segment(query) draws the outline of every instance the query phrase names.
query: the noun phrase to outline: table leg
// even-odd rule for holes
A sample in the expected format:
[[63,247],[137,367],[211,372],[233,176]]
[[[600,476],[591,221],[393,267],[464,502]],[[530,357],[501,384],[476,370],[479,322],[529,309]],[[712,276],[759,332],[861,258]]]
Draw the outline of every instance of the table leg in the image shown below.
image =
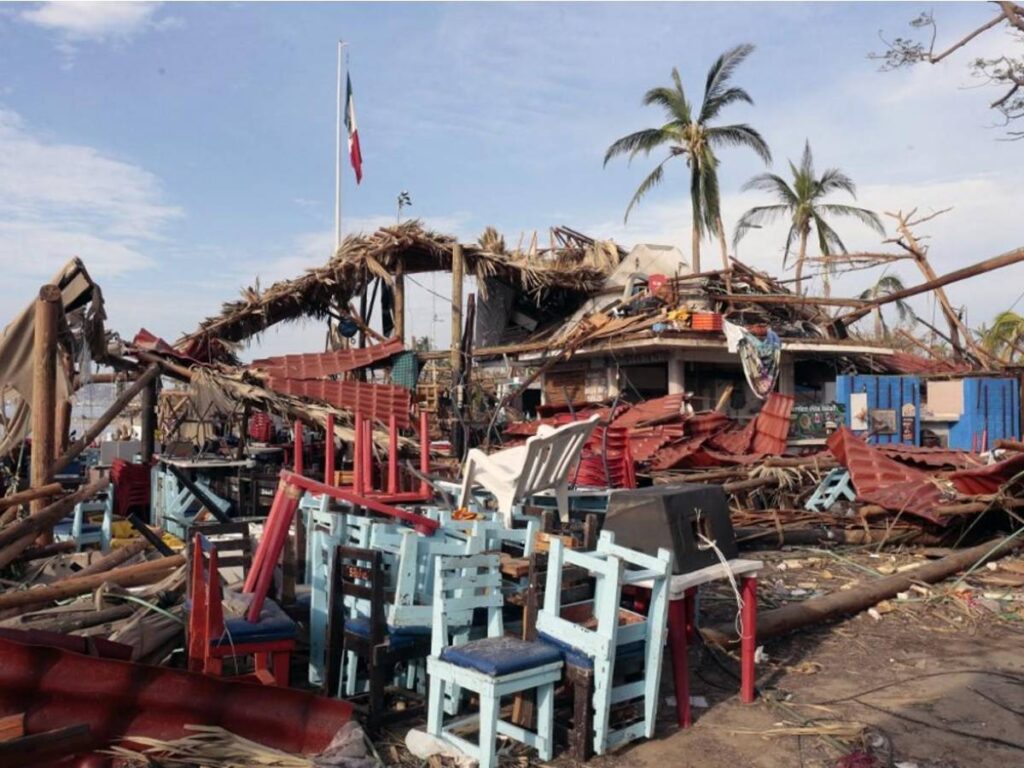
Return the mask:
[[687,626],[687,601],[683,599],[669,600],[668,617],[668,636],[672,662],[676,700],[677,717],[680,728],[688,728],[692,723],[689,689]]
[[686,630],[688,643],[696,640],[696,603],[697,587],[692,587],[685,590],[685,594],[684,599],[686,607]]
[[741,578],[741,589],[743,604],[742,614],[741,661],[741,700],[745,703],[753,703],[755,696],[755,659],[757,634],[756,630],[757,612],[757,579],[755,575]]

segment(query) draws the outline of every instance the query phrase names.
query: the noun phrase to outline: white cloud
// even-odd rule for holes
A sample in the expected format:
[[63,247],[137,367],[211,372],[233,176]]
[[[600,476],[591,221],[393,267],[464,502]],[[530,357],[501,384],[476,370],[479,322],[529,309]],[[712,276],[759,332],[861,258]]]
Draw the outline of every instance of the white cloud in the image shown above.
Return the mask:
[[161,3],[135,2],[42,2],[21,13],[20,18],[26,22],[56,32],[69,41],[92,41],[125,40],[146,29],[157,29],[181,23],[172,17],[159,21],[153,19]]
[[0,108],[0,264],[8,277],[47,278],[69,258],[80,255],[97,278],[113,276],[148,266],[152,262],[142,252],[146,245],[161,241],[167,224],[182,215],[181,209],[165,203],[159,180],[152,174],[133,164],[107,156],[93,147],[49,141],[32,132],[16,112]]

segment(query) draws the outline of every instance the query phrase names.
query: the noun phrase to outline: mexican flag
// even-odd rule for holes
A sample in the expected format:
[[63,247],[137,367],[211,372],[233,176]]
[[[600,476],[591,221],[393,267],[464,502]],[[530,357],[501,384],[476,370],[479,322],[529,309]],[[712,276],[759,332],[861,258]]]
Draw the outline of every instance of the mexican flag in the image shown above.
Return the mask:
[[347,76],[346,106],[345,113],[345,124],[348,135],[348,145],[350,160],[355,173],[357,184],[361,182],[362,176],[362,158],[355,111],[353,91],[350,76]]

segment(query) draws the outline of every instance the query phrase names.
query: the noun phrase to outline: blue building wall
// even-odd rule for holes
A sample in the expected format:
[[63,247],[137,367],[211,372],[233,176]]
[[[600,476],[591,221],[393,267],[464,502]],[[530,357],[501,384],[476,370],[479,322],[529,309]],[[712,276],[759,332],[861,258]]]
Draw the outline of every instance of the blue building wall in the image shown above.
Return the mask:
[[909,403],[914,406],[913,444],[919,445],[921,425],[920,418],[921,394],[920,378],[916,376],[862,375],[843,375],[836,378],[837,400],[846,406],[845,411],[846,426],[852,428],[852,417],[851,396],[855,393],[867,393],[867,410],[887,409],[896,410],[897,424],[896,434],[887,435],[872,435],[868,441],[874,444],[901,443],[901,423],[903,406]]
[[1020,439],[1020,388],[1017,380],[1006,378],[966,378],[964,382],[963,414],[960,420],[951,426],[949,434],[949,447],[964,450],[981,450],[983,436],[985,440],[985,449],[991,449],[995,439]]

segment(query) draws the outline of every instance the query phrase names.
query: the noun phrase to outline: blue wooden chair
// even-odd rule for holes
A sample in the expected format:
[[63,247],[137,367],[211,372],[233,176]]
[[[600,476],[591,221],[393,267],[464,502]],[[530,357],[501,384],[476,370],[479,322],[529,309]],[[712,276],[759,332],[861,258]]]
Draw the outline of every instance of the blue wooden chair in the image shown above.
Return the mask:
[[[480,768],[493,768],[497,765],[495,739],[499,733],[537,749],[542,760],[551,760],[553,745],[554,686],[561,676],[562,663],[560,650],[551,645],[503,636],[501,578],[498,555],[470,555],[437,557],[434,587],[432,644],[426,667],[430,676],[427,727],[430,734],[451,744],[479,762]],[[537,693],[537,732],[532,732],[499,718],[502,697],[536,689]],[[445,727],[443,703],[445,688],[452,685],[475,692],[479,698],[479,713],[458,719]],[[452,635],[470,626],[475,609],[487,609],[487,637],[456,645],[451,644]],[[476,745],[452,732],[473,722],[478,723],[479,737]]]
[[[544,602],[538,614],[536,625],[539,637],[561,650],[568,664],[593,669],[594,751],[602,755],[612,747],[654,734],[663,651],[666,639],[669,584],[672,559],[670,550],[660,549],[656,557],[615,545],[613,533],[606,531],[601,533],[596,552],[582,552],[566,549],[560,539],[551,539]],[[563,606],[561,585],[565,566],[581,567],[595,576],[594,599]],[[623,585],[635,585],[652,590],[647,616],[620,607]],[[641,699],[643,718],[622,728],[610,728],[610,706]],[[643,671],[641,679],[615,684],[616,665],[627,659],[642,661]]]
[[[113,511],[113,495],[112,486],[107,489],[104,497],[94,500],[78,502],[71,515],[60,522],[54,527],[54,541],[73,541],[76,545],[76,551],[81,551],[84,546],[97,544],[102,552],[107,552],[110,548],[112,533]],[[103,514],[100,522],[94,522],[93,516]]]

